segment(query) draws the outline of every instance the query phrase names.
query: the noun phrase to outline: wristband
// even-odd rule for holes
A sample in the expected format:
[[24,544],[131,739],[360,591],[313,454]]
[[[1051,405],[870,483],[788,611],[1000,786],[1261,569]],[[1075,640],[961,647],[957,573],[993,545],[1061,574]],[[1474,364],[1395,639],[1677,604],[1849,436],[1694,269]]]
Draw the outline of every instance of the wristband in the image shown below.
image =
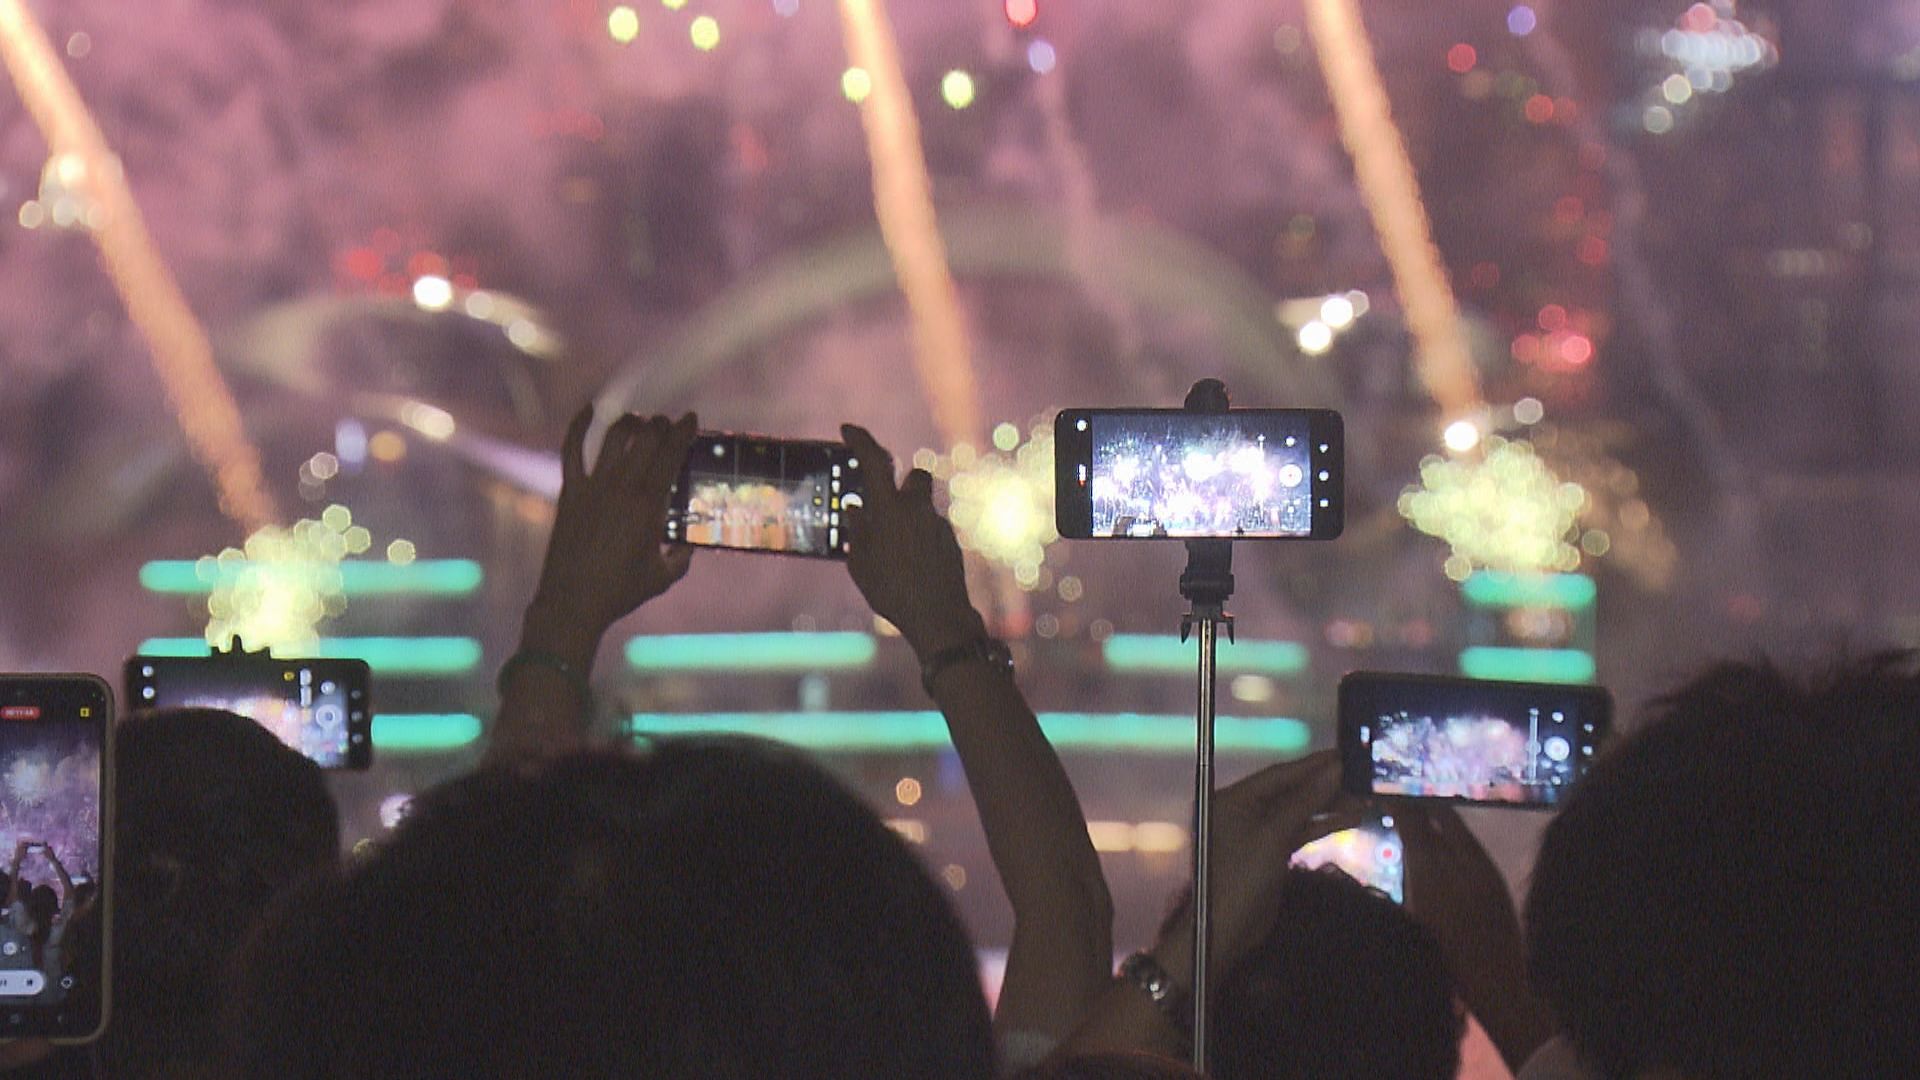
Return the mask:
[[1187,1031],[1191,1019],[1186,1008],[1186,996],[1162,966],[1149,952],[1135,952],[1125,960],[1120,969],[1120,976],[1144,994],[1177,1030]]
[[591,703],[591,688],[585,676],[557,654],[533,649],[521,649],[511,656],[502,666],[498,674],[496,688],[504,698],[510,678],[519,668],[530,665],[540,666],[553,671],[563,677],[579,696],[583,703]]
[[927,659],[922,666],[922,684],[929,696],[933,695],[933,684],[938,676],[954,665],[971,661],[983,662],[993,670],[1010,678],[1015,670],[1011,652],[1005,643],[993,638],[983,636],[942,650]]

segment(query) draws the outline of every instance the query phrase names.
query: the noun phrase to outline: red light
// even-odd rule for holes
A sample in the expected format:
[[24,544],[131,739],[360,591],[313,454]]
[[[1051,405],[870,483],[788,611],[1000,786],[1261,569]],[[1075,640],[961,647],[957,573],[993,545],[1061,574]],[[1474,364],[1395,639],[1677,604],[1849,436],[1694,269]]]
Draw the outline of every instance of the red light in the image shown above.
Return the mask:
[[31,705],[12,705],[0,707],[0,720],[19,721],[30,721],[40,719],[42,711],[40,707]]
[[1465,74],[1473,70],[1477,62],[1477,52],[1471,45],[1464,43],[1457,43],[1448,50],[1447,57],[1447,62],[1449,69],[1458,74]]
[[1523,107],[1523,111],[1527,120],[1536,124],[1543,124],[1551,120],[1554,115],[1554,104],[1552,99],[1543,94],[1535,94],[1526,101]]
[[1003,6],[1006,17],[1012,26],[1022,29],[1029,27],[1037,19],[1038,9],[1038,0],[1004,0]]
[[1563,306],[1556,304],[1547,304],[1539,310],[1537,321],[1541,329],[1550,332],[1561,330],[1567,325],[1568,313]]
[[1587,337],[1578,333],[1569,335],[1560,343],[1559,350],[1562,358],[1568,365],[1576,367],[1585,365],[1592,357],[1594,350],[1593,342]]

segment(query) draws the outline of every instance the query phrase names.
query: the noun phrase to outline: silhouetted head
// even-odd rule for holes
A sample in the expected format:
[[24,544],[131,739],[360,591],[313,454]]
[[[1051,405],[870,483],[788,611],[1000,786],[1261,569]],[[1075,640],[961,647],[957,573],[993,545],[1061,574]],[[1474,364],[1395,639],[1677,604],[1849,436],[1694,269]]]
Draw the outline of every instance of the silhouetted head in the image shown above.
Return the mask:
[[660,742],[640,753],[585,752],[538,765],[480,772],[425,794],[378,852],[292,900],[258,937],[238,1018],[244,1074],[258,1078],[581,1077],[985,1078],[995,1069],[989,1024],[970,945],[942,894],[895,833],[819,769],[783,747],[748,741]]
[[1218,1080],[1305,1080],[1324,1077],[1393,1077],[1399,1080],[1453,1080],[1458,1071],[1465,1020],[1456,1000],[1454,982],[1436,938],[1383,893],[1364,886],[1334,869],[1289,871],[1279,901],[1281,914],[1263,944],[1224,975],[1215,995],[1208,1068]]
[[183,709],[136,714],[116,728],[116,874],[113,896],[112,1017],[98,1052],[114,1077],[168,1076],[167,1070],[218,1060],[225,1041],[219,1022],[234,958],[268,903],[291,883],[335,865],[339,851],[338,815],[319,768],[250,719],[217,710]]
[[1719,664],[1651,706],[1649,723],[1603,755],[1546,831],[1525,912],[1531,976],[1581,1057],[1615,1078],[1662,1068],[1689,1076],[1920,1075],[1920,903],[1915,902],[1913,867],[1920,862],[1920,680],[1913,655],[1888,655],[1802,679],[1765,664]]

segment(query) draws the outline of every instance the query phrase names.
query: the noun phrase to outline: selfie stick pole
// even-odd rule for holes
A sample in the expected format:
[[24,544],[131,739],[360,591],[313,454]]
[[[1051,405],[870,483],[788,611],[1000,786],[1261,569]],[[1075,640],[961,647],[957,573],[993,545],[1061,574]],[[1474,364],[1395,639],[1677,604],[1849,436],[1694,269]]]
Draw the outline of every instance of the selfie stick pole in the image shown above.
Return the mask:
[[[1207,1065],[1208,970],[1210,934],[1210,864],[1214,758],[1216,654],[1218,630],[1224,625],[1230,642],[1233,638],[1233,619],[1223,608],[1233,589],[1231,540],[1188,540],[1189,564],[1180,577],[1179,591],[1191,606],[1180,622],[1182,643],[1197,626],[1198,680],[1192,906],[1193,916],[1192,1029],[1192,1063],[1195,1070],[1204,1073]],[[1223,382],[1207,378],[1194,384],[1184,403],[1185,410],[1206,413],[1226,412],[1229,406],[1227,390]]]

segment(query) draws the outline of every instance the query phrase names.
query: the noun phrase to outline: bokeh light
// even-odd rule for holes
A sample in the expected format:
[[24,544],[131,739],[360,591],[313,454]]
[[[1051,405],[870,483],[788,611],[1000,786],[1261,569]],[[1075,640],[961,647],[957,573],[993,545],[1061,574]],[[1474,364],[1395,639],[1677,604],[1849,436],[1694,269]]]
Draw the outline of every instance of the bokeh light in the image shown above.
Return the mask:
[[1023,29],[1032,25],[1038,14],[1038,0],[1004,0],[1003,9],[1008,22],[1014,27]]
[[720,40],[720,27],[718,22],[713,16],[703,15],[694,19],[689,27],[689,35],[694,46],[701,51],[710,51],[716,48]]
[[857,104],[866,100],[872,91],[872,77],[863,67],[849,67],[843,73],[841,79],[841,89],[844,97],[849,101]]
[[1525,36],[1531,34],[1538,25],[1538,17],[1533,8],[1525,4],[1518,4],[1509,10],[1506,20],[1508,31],[1516,36]]
[[637,38],[639,31],[639,18],[637,12],[630,6],[623,4],[614,7],[609,13],[607,20],[608,33],[613,40],[622,44],[629,44]]
[[1028,440],[1010,452],[974,453],[969,447],[957,446],[951,455],[936,462],[934,476],[944,479],[950,499],[949,517],[963,547],[1012,570],[1017,585],[1026,590],[1049,587],[1042,572],[1048,546],[1058,539],[1054,516],[1054,455],[1051,423],[1043,422],[1032,426]]
[[952,109],[963,110],[973,103],[976,89],[973,77],[965,70],[956,69],[948,71],[943,77],[940,88],[943,99]]
[[1461,580],[1475,568],[1512,572],[1571,571],[1580,567],[1578,520],[1589,501],[1585,489],[1577,483],[1563,482],[1527,442],[1486,436],[1483,455],[1477,459],[1428,456],[1420,464],[1420,482],[1405,489],[1396,504],[1399,511],[1418,531],[1447,541],[1451,554],[1443,569],[1452,579]]
[[1037,39],[1029,43],[1026,52],[1027,63],[1033,72],[1044,75],[1053,71],[1057,64],[1057,53],[1055,47],[1045,39]]
[[253,531],[241,546],[198,561],[196,575],[211,584],[205,640],[224,649],[236,635],[250,651],[268,647],[283,655],[296,655],[317,645],[321,621],[341,614],[347,608],[340,563],[346,556],[367,551],[372,537],[364,527],[354,525],[349,508],[336,503],[327,507],[318,520],[304,519],[289,527],[270,525]]

